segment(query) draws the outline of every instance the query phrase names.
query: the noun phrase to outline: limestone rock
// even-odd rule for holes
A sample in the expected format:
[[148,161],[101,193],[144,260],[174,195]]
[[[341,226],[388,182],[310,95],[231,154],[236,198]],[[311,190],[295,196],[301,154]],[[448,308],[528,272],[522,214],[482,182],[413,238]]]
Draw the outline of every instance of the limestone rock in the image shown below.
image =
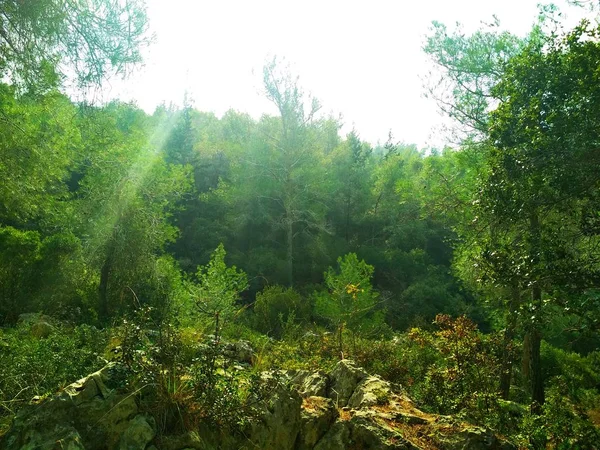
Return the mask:
[[315,396],[318,397],[327,397],[327,390],[329,382],[328,376],[323,372],[311,372],[304,370],[300,370],[292,372],[290,382],[303,398]]
[[30,326],[36,323],[41,322],[46,322],[52,325],[55,325],[55,319],[47,315],[44,315],[40,313],[24,313],[19,315],[18,320],[19,323],[26,326]]
[[360,382],[368,376],[364,369],[356,366],[354,362],[350,360],[341,360],[336,365],[331,374],[331,383],[328,395],[328,397],[332,398],[338,407],[342,407],[346,406],[355,389]]
[[357,448],[377,450],[412,449],[419,450],[409,442],[403,439],[402,435],[390,427],[373,420],[373,416],[372,411],[367,410],[366,412],[360,411],[355,414],[350,420],[351,436],[351,441]]
[[511,450],[516,448],[505,441],[500,440],[494,433],[487,429],[473,426],[466,426],[458,435],[458,443],[461,449],[478,450]]
[[388,403],[392,395],[390,383],[374,376],[368,376],[357,385],[352,395],[349,399],[347,405],[348,406],[355,409]]
[[284,450],[293,449],[299,432],[301,427],[301,408],[302,400],[299,394],[294,390],[289,389],[287,386],[279,385],[274,391],[270,399],[268,399],[258,423],[253,423],[249,438],[255,448],[273,449],[274,450],[279,449]]
[[224,349],[225,355],[235,361],[243,363],[252,364],[255,357],[255,353],[252,347],[250,342],[245,340],[240,340],[233,343],[226,343]]
[[177,436],[162,436],[155,441],[156,428],[152,417],[139,413],[138,396],[121,390],[124,372],[114,363],[68,386],[59,395],[22,408],[0,444],[0,448],[8,450],[25,450],[29,449],[52,450],[63,448],[71,450],[231,450],[245,448],[284,450],[341,450],[350,448],[380,450],[435,448],[451,450],[515,450],[513,446],[485,428],[465,424],[452,417],[427,414],[417,409],[413,402],[394,386],[378,377],[369,375],[351,361],[343,360],[338,363],[330,374],[306,371],[264,372],[260,379],[273,388],[267,399],[257,399],[258,415],[242,433],[233,433],[227,429],[219,430],[201,421],[193,431]]
[[321,396],[310,396],[303,400],[301,415],[301,428],[296,445],[296,450],[305,450],[312,449],[327,432],[338,416],[338,412],[332,400]]
[[30,331],[33,336],[39,339],[46,339],[54,330],[56,328],[49,323],[45,321],[40,321],[31,325]]
[[350,431],[347,422],[341,421],[338,420],[321,439],[314,448],[314,450],[346,450],[350,445]]
[[155,430],[150,424],[145,416],[141,415],[138,415],[130,421],[127,428],[120,439],[119,450],[145,450],[146,447],[155,436]]
[[119,448],[118,444],[123,435],[129,427],[129,421],[137,414],[138,408],[135,398],[130,395],[118,394],[116,390],[109,388],[113,382],[111,378],[115,364],[111,363],[101,370],[86,377],[68,386],[60,393],[40,403],[27,406],[21,409],[15,418],[11,427],[4,439],[3,447],[8,450],[33,449],[54,449],[55,442],[63,442],[73,449],[84,448],[88,450]]

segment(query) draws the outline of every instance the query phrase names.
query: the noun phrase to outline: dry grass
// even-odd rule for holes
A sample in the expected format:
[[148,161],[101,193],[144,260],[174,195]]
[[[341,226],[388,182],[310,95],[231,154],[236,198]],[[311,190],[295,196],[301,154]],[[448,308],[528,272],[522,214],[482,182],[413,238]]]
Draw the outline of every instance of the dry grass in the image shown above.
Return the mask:
[[352,417],[352,412],[351,410],[347,410],[340,408],[338,410],[339,416],[339,420],[344,421],[349,421]]
[[320,397],[315,397],[311,397],[303,398],[302,404],[302,408],[308,411],[322,411],[327,409],[328,403],[326,398]]
[[588,410],[587,413],[589,419],[592,424],[597,427],[600,428],[600,409],[595,409],[591,410]]

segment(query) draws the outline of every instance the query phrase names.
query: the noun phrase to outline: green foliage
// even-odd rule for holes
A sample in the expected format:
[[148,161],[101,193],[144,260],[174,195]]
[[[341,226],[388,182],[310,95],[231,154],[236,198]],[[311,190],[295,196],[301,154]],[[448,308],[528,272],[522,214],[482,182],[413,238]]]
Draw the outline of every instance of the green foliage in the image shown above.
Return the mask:
[[315,294],[315,303],[316,313],[328,319],[338,328],[343,324],[355,332],[371,329],[379,325],[376,317],[373,323],[369,324],[368,318],[373,318],[374,309],[377,303],[378,293],[373,290],[371,283],[374,268],[363,260],[359,260],[356,254],[352,253],[338,258],[338,271],[330,267],[324,275],[327,292]]
[[131,309],[135,296],[156,305],[160,300],[160,295],[152,290],[148,280],[152,279],[157,265],[158,256],[177,235],[177,229],[168,221],[176,199],[189,188],[188,174],[184,168],[168,166],[161,155],[149,140],[148,119],[142,111],[129,105],[112,103],[104,108],[90,108],[83,110],[80,117],[82,130],[85,134],[88,151],[87,159],[78,183],[76,203],[80,219],[78,230],[83,239],[87,262],[98,276],[99,303],[98,307],[100,318],[106,320],[117,313]]
[[[487,128],[489,106],[503,97],[496,96],[492,89],[502,75],[505,64],[523,48],[528,40],[517,37],[508,32],[499,32],[499,24],[498,19],[468,36],[459,24],[451,33],[444,24],[434,21],[431,28],[432,34],[428,37],[423,49],[436,65],[437,71],[429,75],[426,88],[429,95],[436,100],[440,109],[459,124],[461,138],[485,135]],[[533,33],[528,39],[533,39],[537,35]]]
[[200,313],[214,320],[214,340],[218,343],[223,325],[232,319],[238,309],[235,304],[241,294],[248,286],[246,274],[235,267],[228,267],[225,262],[226,253],[223,244],[219,244],[213,253],[207,265],[198,267],[196,276],[199,285],[192,287],[192,294],[195,298],[196,304]]
[[417,389],[418,395],[426,404],[437,412],[444,414],[463,412],[477,422],[494,426],[498,407],[497,381],[500,369],[496,355],[495,343],[492,338],[481,334],[474,323],[464,316],[454,319],[446,315],[437,315],[435,323],[440,329],[434,333],[428,333],[418,329],[411,330],[410,338],[423,346],[432,346],[442,358],[428,369],[423,381]]
[[256,418],[258,409],[279,382],[277,377],[263,379],[258,372],[240,371],[224,352],[224,346],[216,344],[212,338],[208,344],[199,343],[195,340],[188,340],[172,320],[173,316],[157,315],[153,308],[143,307],[136,311],[117,328],[116,341],[120,343],[121,354],[120,359],[126,368],[125,389],[142,393],[142,408],[153,414],[159,426],[159,431],[166,434],[197,429],[199,423],[204,423],[226,434],[243,432],[246,426]]
[[35,97],[29,96],[17,97],[13,86],[0,84],[0,101],[3,119],[0,123],[0,177],[3,181],[0,187],[0,221],[4,224],[15,226],[30,226],[34,223],[38,229],[47,230],[66,225],[62,220],[69,210],[63,202],[67,195],[67,187],[64,182],[68,176],[81,142],[81,136],[73,120],[75,108],[68,98],[55,91]]
[[143,2],[135,0],[123,4],[106,0],[96,0],[89,2],[64,2],[53,0],[41,0],[33,2],[9,1],[3,4],[3,15],[5,19],[0,27],[0,74],[11,77],[12,81],[30,88],[46,89],[58,85],[67,74],[74,72],[80,85],[100,84],[111,71],[125,74],[130,65],[140,62],[140,48],[148,42],[146,34],[147,20]]
[[563,389],[568,389],[562,379],[558,379],[548,390],[548,396],[541,415],[526,415],[517,438],[530,448],[536,449],[540,448],[573,449],[582,449],[595,448],[600,438],[600,433],[597,427],[591,423],[585,411],[564,394]]
[[20,407],[28,403],[34,396],[43,397],[53,394],[59,389],[101,368],[105,363],[101,356],[107,343],[107,333],[90,326],[82,325],[73,328],[65,327],[57,327],[45,340],[33,336],[27,324],[22,324],[16,329],[0,331],[0,393],[0,422],[14,414]]
[[432,365],[441,363],[442,357],[433,346],[423,344],[418,340],[413,338],[416,331],[394,336],[392,340],[376,339],[358,339],[354,348],[352,356],[360,366],[365,368],[370,373],[375,373],[387,380],[405,387],[412,395],[419,386],[421,381],[425,379],[428,371]]
[[257,294],[254,306],[254,312],[256,320],[256,327],[264,333],[278,338],[282,337],[283,332],[286,325],[290,326],[293,322],[305,323],[310,319],[311,307],[310,302],[303,297],[291,288],[287,288],[280,286],[272,286],[266,288]]
[[339,337],[340,352],[343,358],[343,329],[347,327],[353,334],[365,334],[377,331],[383,322],[384,312],[376,309],[378,293],[373,290],[371,283],[374,268],[363,260],[359,260],[356,254],[351,253],[338,258],[338,272],[331,268],[324,274],[326,287],[329,291],[315,293],[315,310],[317,314],[327,319],[334,325]]

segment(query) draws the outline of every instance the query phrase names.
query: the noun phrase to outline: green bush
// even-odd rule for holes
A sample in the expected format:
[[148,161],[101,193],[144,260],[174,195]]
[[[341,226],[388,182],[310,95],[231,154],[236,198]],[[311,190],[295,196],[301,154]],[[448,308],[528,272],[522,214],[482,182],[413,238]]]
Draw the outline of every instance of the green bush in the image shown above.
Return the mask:
[[0,336],[0,408],[0,417],[9,417],[35,396],[43,397],[101,368],[106,362],[101,356],[107,344],[107,333],[90,326],[83,325],[72,328],[58,327],[44,340],[32,336],[28,326],[22,325],[14,329],[6,329]]
[[200,336],[197,340],[190,339],[189,329],[181,329],[167,317],[160,315],[158,321],[152,307],[140,308],[121,324],[116,331],[121,350],[121,360],[126,369],[127,390],[141,393],[141,407],[154,416],[161,434],[170,434],[196,429],[202,423],[220,430],[235,433],[239,432],[256,417],[257,408],[273,387],[274,380],[262,380],[256,371],[244,370],[227,356],[224,345],[212,336],[206,343],[201,342]]
[[305,323],[310,319],[311,307],[310,302],[305,299],[292,288],[287,288],[280,286],[271,286],[266,288],[261,292],[257,293],[254,308],[256,329],[270,336],[281,338],[283,333],[284,325],[288,324],[289,319],[293,316],[293,322]]
[[371,282],[373,276],[374,268],[363,260],[359,260],[356,254],[350,253],[338,259],[338,271],[331,268],[324,274],[327,291],[314,293],[316,314],[330,321],[336,332],[338,341],[340,358],[344,359],[344,329],[350,330],[352,337],[372,335],[380,331],[384,323],[385,311],[377,308],[379,293],[373,289]]
[[567,382],[561,377],[556,377],[552,385],[547,390],[542,415],[526,414],[520,429],[515,435],[521,446],[536,449],[550,448],[560,450],[574,449],[579,450],[596,449],[600,440],[600,430],[593,425],[581,407],[572,401],[566,393],[568,389]]
[[438,315],[434,323],[438,326],[439,330],[431,333],[416,329],[411,331],[410,338],[424,347],[431,347],[438,352],[440,359],[430,366],[421,382],[414,387],[415,396],[431,409],[439,414],[465,414],[471,421],[492,426],[497,424],[499,411],[498,396],[497,392],[500,368],[496,355],[495,343],[492,336],[486,336],[479,332],[475,324],[464,316],[454,319],[446,315]]

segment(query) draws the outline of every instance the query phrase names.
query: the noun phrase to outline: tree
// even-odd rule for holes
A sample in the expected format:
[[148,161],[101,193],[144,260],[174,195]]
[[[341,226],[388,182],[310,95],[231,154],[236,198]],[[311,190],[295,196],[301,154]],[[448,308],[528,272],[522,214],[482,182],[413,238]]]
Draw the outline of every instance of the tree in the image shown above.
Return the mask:
[[[490,260],[487,276],[495,282],[519,291],[529,291],[529,296],[523,296],[517,306],[528,334],[528,349],[533,411],[539,412],[544,400],[540,347],[544,325],[544,312],[551,304],[569,307],[569,293],[582,292],[594,286],[600,278],[600,255],[597,249],[599,236],[596,216],[588,211],[597,210],[600,179],[597,169],[600,120],[600,93],[597,63],[600,59],[599,31],[585,22],[563,37],[551,36],[544,42],[532,42],[517,56],[510,61],[501,80],[493,90],[504,100],[492,114],[490,120],[490,154],[482,181],[478,206],[480,217],[490,225],[495,240],[479,241],[482,259]],[[502,251],[498,252],[489,245],[497,246],[503,241]]]
[[492,89],[502,76],[505,64],[522,49],[528,39],[536,38],[535,31],[526,39],[521,39],[507,32],[498,31],[499,22],[496,18],[493,23],[469,36],[465,35],[460,26],[450,34],[444,24],[437,22],[432,23],[432,35],[428,36],[424,49],[436,66],[436,70],[428,74],[426,85],[427,95],[434,99],[442,111],[455,121],[458,126],[455,130],[459,141],[467,138],[480,140],[486,136],[489,110],[502,99]]
[[328,159],[330,167],[329,174],[333,178],[330,182],[331,208],[330,216],[337,233],[344,239],[349,250],[356,250],[360,226],[362,215],[368,208],[368,204],[371,199],[369,180],[371,167],[369,166],[372,150],[368,144],[361,141],[356,131],[352,131],[347,137],[346,141],[331,152]]
[[198,308],[201,313],[214,320],[214,341],[215,345],[219,343],[222,328],[233,316],[236,310],[235,304],[241,294],[248,286],[246,274],[242,271],[238,271],[235,266],[227,267],[225,260],[226,253],[223,244],[219,244],[213,253],[207,265],[198,267],[197,274],[198,286],[193,288],[193,294]]
[[179,166],[168,166],[159,148],[148,143],[148,119],[144,112],[129,105],[113,103],[104,108],[88,108],[82,111],[81,124],[86,144],[86,155],[77,192],[77,201],[80,220],[79,232],[83,239],[88,263],[99,276],[98,284],[99,298],[98,310],[101,319],[106,320],[116,312],[126,310],[132,307],[127,300],[137,297],[153,303],[160,301],[149,282],[156,267],[156,262],[167,243],[175,239],[178,230],[168,221],[172,208],[189,187],[189,178],[185,169]]
[[[248,144],[247,151],[237,160],[234,169],[233,184],[236,192],[233,196],[237,201],[236,213],[239,217],[242,210],[245,214],[246,232],[250,232],[249,226],[260,224],[260,233],[267,238],[262,250],[269,252],[269,258],[283,260],[283,273],[275,281],[286,284],[291,287],[294,283],[296,250],[296,245],[301,236],[309,239],[316,234],[327,231],[325,220],[326,206],[323,201],[321,188],[326,179],[322,165],[317,163],[321,157],[319,142],[321,135],[320,123],[314,119],[319,109],[318,101],[312,99],[307,107],[305,96],[295,78],[275,60],[264,66],[264,84],[266,97],[278,108],[279,117],[263,116],[258,125],[258,129]],[[277,247],[274,252],[271,248],[275,241]],[[251,240],[244,237],[247,247]]]
[[65,96],[55,92],[33,98],[29,96],[16,97],[14,87],[0,84],[0,100],[2,104],[0,115],[0,176],[2,180],[0,187],[0,224],[10,225],[18,227],[39,227],[47,230],[58,226],[66,211],[64,201],[68,196],[68,187],[65,182],[69,176],[70,168],[76,164],[77,154],[81,147],[81,138],[79,130],[73,120],[76,109]]
[[354,334],[376,330],[383,322],[383,310],[376,310],[378,293],[374,291],[371,284],[374,268],[363,260],[359,260],[356,254],[350,253],[337,259],[338,267],[337,271],[330,267],[324,275],[328,292],[316,293],[316,313],[329,320],[334,324],[338,337],[340,356],[344,360],[343,332],[346,327]]
[[14,83],[25,88],[40,88],[44,90],[58,86],[69,73],[74,73],[79,86],[98,85],[113,71],[125,75],[131,65],[141,61],[140,50],[150,40],[146,34],[147,19],[143,0],[94,0],[83,2],[71,0],[7,0],[2,3],[0,26],[0,74],[11,78]]

